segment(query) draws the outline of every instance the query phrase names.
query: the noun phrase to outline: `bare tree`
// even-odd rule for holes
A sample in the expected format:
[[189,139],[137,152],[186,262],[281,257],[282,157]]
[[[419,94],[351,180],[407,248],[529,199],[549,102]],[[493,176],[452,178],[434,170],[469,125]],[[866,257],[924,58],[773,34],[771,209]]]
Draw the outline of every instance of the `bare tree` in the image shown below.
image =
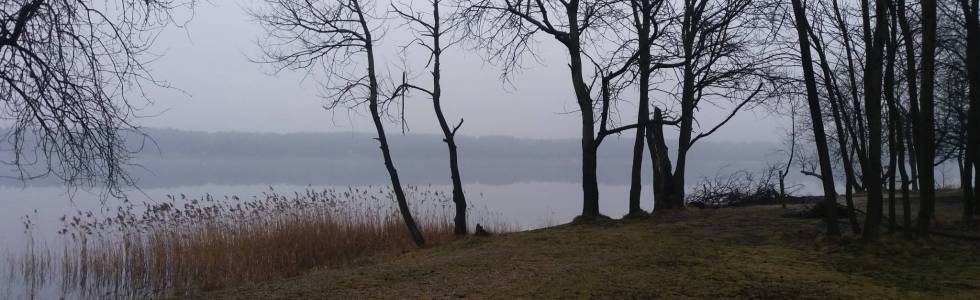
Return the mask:
[[826,210],[824,214],[828,238],[840,238],[840,230],[836,218],[837,208],[836,193],[834,185],[829,153],[824,129],[820,104],[812,62],[809,39],[809,26],[804,5],[801,0],[792,0],[793,13],[800,47],[801,62],[807,93],[807,98],[818,156],[820,171],[824,194],[824,206]]
[[357,0],[326,1],[314,0],[264,0],[264,10],[252,11],[252,15],[266,30],[264,41],[260,45],[263,50],[264,63],[272,64],[280,70],[304,70],[308,72],[322,72],[326,80],[323,84],[328,102],[325,108],[332,109],[342,106],[352,108],[366,104],[375,126],[383,160],[391,182],[399,210],[413,240],[419,247],[424,246],[425,240],[411,213],[396,169],[393,162],[383,123],[382,116],[387,106],[399,95],[393,94],[386,98],[382,97],[379,91],[381,84],[377,75],[378,69],[375,59],[375,46],[376,38],[373,34],[376,25],[370,22],[380,19],[372,14],[373,3]]
[[[774,95],[773,78],[775,73],[772,67],[777,58],[771,50],[772,26],[768,2],[748,0],[685,0],[683,4],[678,41],[681,48],[678,53],[681,64],[677,81],[680,82],[679,101],[680,106],[678,143],[676,151],[676,162],[672,173],[662,174],[655,172],[654,182],[659,181],[670,182],[669,192],[661,193],[668,198],[656,200],[655,209],[683,208],[684,204],[685,180],[688,153],[696,142],[716,132],[740,111]],[[695,133],[696,111],[705,105],[723,106],[725,100],[731,104],[730,112],[720,121],[702,131]],[[653,161],[670,162],[665,147],[657,147],[653,154],[658,155]]]
[[[867,198],[867,213],[863,235],[864,241],[877,241],[880,237],[880,226],[882,219],[883,197],[881,175],[881,153],[882,137],[881,130],[882,124],[881,120],[882,76],[882,54],[888,35],[888,0],[875,0],[875,23],[871,46],[866,52],[864,83],[864,104],[867,115],[868,131],[869,137],[863,172],[865,184],[868,191]],[[870,28],[869,22],[865,16],[865,28]]]
[[[895,94],[895,88],[896,84],[895,75],[895,64],[898,54],[898,22],[895,22],[895,9],[889,9],[889,16],[893,20],[889,24],[887,47],[887,52],[885,56],[884,90],[885,98],[885,102],[888,107],[888,173],[883,177],[887,180],[888,192],[888,232],[894,232],[897,226],[895,202],[895,182],[898,157],[898,146],[901,142],[900,132],[901,134],[902,115],[899,111],[898,104],[898,100]],[[889,8],[893,6],[889,4]]]
[[117,0],[95,1],[68,0],[58,1],[31,0],[0,1],[0,123],[11,127],[0,134],[14,154],[3,160],[17,170],[17,179],[26,180],[44,177],[55,177],[71,186],[105,186],[111,194],[134,182],[125,169],[133,154],[142,148],[142,142],[126,144],[127,137],[144,137],[135,121],[141,109],[152,102],[143,93],[144,87],[151,85],[167,87],[166,83],[152,78],[147,65],[155,57],[148,52],[160,30],[177,23],[172,14],[176,9],[191,8],[194,2],[179,0]]
[[893,9],[888,11],[892,22],[889,23],[890,28],[888,33],[887,52],[885,60],[884,83],[884,96],[888,111],[887,122],[888,146],[888,157],[889,161],[887,174],[883,179],[887,180],[888,198],[888,226],[889,232],[895,232],[897,225],[895,196],[896,198],[896,181],[897,145],[901,143],[901,139],[897,136],[900,131],[900,126],[902,117],[898,109],[896,94],[896,83],[895,68],[898,50],[897,31],[897,22],[894,21],[896,17]]
[[918,114],[915,118],[919,121],[916,125],[916,130],[919,134],[916,142],[918,149],[920,208],[918,214],[918,233],[925,238],[929,237],[931,223],[934,215],[935,197],[935,186],[933,162],[935,157],[934,106],[935,65],[937,10],[936,0],[924,0],[921,2],[922,8],[922,75],[920,109]]
[[[656,61],[651,52],[657,40],[665,35],[667,26],[671,20],[670,16],[665,14],[667,4],[665,0],[631,0],[630,4],[632,15],[632,22],[636,32],[637,48],[638,53],[637,58],[639,99],[638,103],[637,124],[645,124],[650,122],[650,93],[651,87],[650,78],[656,70],[663,68],[670,68],[682,65],[678,63],[673,64]],[[629,211],[628,216],[643,216],[647,214],[640,207],[642,183],[642,165],[647,126],[638,126],[636,132],[631,169],[631,176],[629,200]]]
[[[824,94],[831,109],[831,116],[835,126],[839,154],[841,158],[841,164],[845,177],[845,202],[849,211],[855,211],[855,205],[853,199],[853,192],[855,187],[860,187],[856,179],[851,152],[854,148],[849,147],[848,132],[853,133],[852,126],[846,125],[852,123],[848,119],[846,109],[846,95],[843,93],[832,68],[822,28],[823,15],[815,14],[813,18],[818,26],[816,30],[812,25],[808,27],[813,52],[817,54],[823,77],[822,82],[826,90]],[[856,234],[861,234],[861,228],[855,214],[848,214],[852,232]],[[848,39],[845,36],[843,48],[848,49],[847,43]],[[840,29],[841,20],[836,20],[836,27]],[[854,74],[849,69],[848,75]],[[848,70],[852,64],[847,64]],[[845,31],[842,35],[850,34]],[[835,3],[835,12],[837,8]]]
[[[851,195],[853,191],[863,191],[865,184],[859,179],[861,174],[855,169],[855,165],[861,166],[862,171],[866,163],[865,156],[867,145],[860,99],[863,89],[859,86],[857,62],[859,47],[852,42],[852,30],[846,10],[835,0],[830,0],[830,8],[823,2],[818,2],[823,8],[812,19],[819,28],[823,27],[823,19],[833,19],[830,22],[835,30],[829,37],[823,37],[823,29],[816,33],[822,37],[813,36],[815,49],[821,60],[821,65],[824,70],[824,84],[828,86],[828,100],[831,106],[833,119],[838,133],[838,144],[843,163],[842,167],[846,178],[846,197],[848,203],[853,203]],[[837,56],[844,63],[838,63],[843,70],[831,69],[830,54],[832,48],[839,48]],[[846,80],[838,79],[838,73],[846,74]],[[860,229],[853,223],[854,232],[859,233]],[[857,161],[856,165],[854,158],[856,153]],[[849,204],[849,208],[854,209],[853,205]],[[837,45],[831,45],[835,40]]]
[[[905,0],[896,0],[896,10],[897,19],[902,36],[902,42],[904,49],[905,78],[908,103],[908,108],[906,128],[904,128],[906,139],[906,145],[905,149],[908,155],[910,174],[909,180],[912,190],[918,190],[918,172],[919,168],[918,159],[918,150],[916,147],[915,141],[919,139],[919,111],[919,90],[918,79],[919,75],[916,51],[916,46],[914,32],[909,16],[910,12],[906,4]],[[905,221],[906,228],[911,228],[911,224],[910,209],[908,209]]]
[[449,156],[450,172],[453,187],[452,194],[452,200],[455,206],[454,231],[455,235],[467,235],[467,219],[466,214],[467,206],[458,163],[457,145],[455,139],[456,134],[463,122],[463,118],[452,127],[449,123],[442,109],[441,58],[444,49],[452,44],[444,45],[443,37],[453,29],[446,27],[446,19],[440,15],[441,0],[432,0],[428,2],[432,10],[425,13],[417,12],[409,5],[399,7],[392,3],[392,10],[409,24],[417,35],[413,43],[426,49],[429,53],[426,66],[431,65],[432,87],[426,88],[404,82],[396,88],[395,94],[416,90],[428,95],[431,99],[433,107],[438,123],[443,134],[443,141],[447,144]]
[[[978,172],[978,176],[974,176],[973,189],[980,187],[980,120],[980,100],[980,1],[974,0],[959,0],[960,8],[964,18],[964,24],[966,28],[966,54],[965,61],[969,85],[969,104],[968,127],[967,156],[972,164],[966,164],[965,173],[971,172],[971,166],[974,172]],[[980,194],[975,189],[972,193],[973,198],[968,201],[973,203],[974,213],[980,214]]]
[[504,77],[514,71],[525,56],[534,55],[531,51],[537,35],[544,35],[554,39],[562,45],[569,56],[568,64],[577,107],[581,117],[581,137],[583,206],[581,218],[586,219],[600,218],[597,167],[595,120],[595,104],[587,78],[587,71],[583,62],[586,47],[590,41],[589,33],[604,25],[603,20],[616,12],[615,1],[607,0],[537,0],[468,0],[463,2],[465,9],[463,14],[468,35],[477,40],[480,46],[488,51],[490,60],[501,63],[504,67]]

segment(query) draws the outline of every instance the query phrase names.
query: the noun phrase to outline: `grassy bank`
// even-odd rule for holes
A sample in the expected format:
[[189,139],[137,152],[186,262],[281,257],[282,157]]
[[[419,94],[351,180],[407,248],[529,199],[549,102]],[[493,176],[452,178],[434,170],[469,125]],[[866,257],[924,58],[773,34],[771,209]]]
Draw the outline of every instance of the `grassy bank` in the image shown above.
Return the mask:
[[749,207],[711,210],[692,210],[631,222],[613,221],[590,225],[565,225],[541,230],[500,235],[487,238],[468,238],[441,246],[411,252],[378,263],[319,271],[291,279],[207,293],[198,296],[203,299],[420,298],[736,298],[742,299],[941,298],[980,299],[980,243],[941,238],[928,242],[904,240],[900,233],[887,234],[881,244],[865,245],[849,237],[837,245],[822,240],[820,220],[785,217],[788,211],[774,207]]

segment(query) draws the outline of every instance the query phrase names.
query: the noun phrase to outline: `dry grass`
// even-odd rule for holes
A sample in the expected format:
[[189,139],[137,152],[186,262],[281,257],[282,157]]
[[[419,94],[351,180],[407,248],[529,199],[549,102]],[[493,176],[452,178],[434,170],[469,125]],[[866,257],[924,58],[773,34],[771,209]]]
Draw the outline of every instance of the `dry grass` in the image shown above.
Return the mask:
[[[286,196],[272,190],[247,201],[236,197],[189,199],[183,196],[169,198],[163,203],[138,207],[128,203],[109,216],[86,212],[64,218],[65,228],[60,232],[66,239],[62,250],[31,244],[22,257],[8,257],[7,265],[28,289],[28,296],[54,280],[62,296],[89,298],[130,298],[177,296],[300,275],[315,269],[359,264],[382,256],[402,253],[415,248],[394,206],[389,189],[378,187],[309,191]],[[451,204],[444,193],[411,186],[408,190],[416,216],[430,246],[452,241]]]
[[861,244],[855,236],[847,236],[842,243],[830,243],[822,239],[822,220],[785,217],[789,212],[776,206],[751,207],[684,211],[667,214],[656,214],[648,220],[613,220],[590,224],[577,224],[483,238],[472,237],[442,246],[408,253],[376,264],[326,270],[284,280],[195,295],[198,299],[446,299],[454,298],[483,299],[915,299],[980,299],[980,247],[976,242],[937,238],[934,242],[906,241],[901,234],[886,234],[880,244]]

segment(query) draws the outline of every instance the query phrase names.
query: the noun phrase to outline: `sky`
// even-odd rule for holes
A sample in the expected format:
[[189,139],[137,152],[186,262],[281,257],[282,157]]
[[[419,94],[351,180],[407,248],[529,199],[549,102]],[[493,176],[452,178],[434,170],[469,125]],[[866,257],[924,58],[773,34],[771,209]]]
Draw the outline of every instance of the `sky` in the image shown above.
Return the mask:
[[[226,0],[198,4],[190,21],[184,28],[171,28],[162,33],[154,50],[160,56],[149,66],[156,79],[166,81],[176,89],[150,89],[148,94],[154,104],[142,112],[138,123],[144,126],[213,132],[230,131],[286,133],[293,132],[365,132],[374,130],[365,107],[354,110],[340,109],[329,112],[323,108],[324,100],[318,96],[317,81],[302,72],[275,72],[271,66],[252,62],[261,53],[257,41],[264,31],[248,14],[246,8],[255,7],[256,0]],[[466,119],[460,134],[474,136],[501,135],[529,138],[576,138],[580,136],[579,122],[566,64],[567,56],[552,38],[540,38],[540,64],[530,64],[507,84],[501,81],[499,68],[484,61],[481,51],[469,45],[450,48],[443,58],[443,106],[449,120]],[[778,141],[784,136],[787,121],[763,109],[741,113],[710,138],[721,141]],[[430,102],[417,92],[405,105],[409,133],[439,133]],[[392,70],[400,70],[406,61],[395,49],[406,41],[409,35],[395,20],[383,25],[388,31],[380,43],[379,63]],[[700,124],[708,128],[728,114],[722,108],[704,107],[698,114]],[[417,76],[423,75],[424,59],[409,55],[409,69]],[[621,108],[623,120],[635,119],[635,108],[625,103]],[[389,133],[401,132],[399,123],[388,123]]]

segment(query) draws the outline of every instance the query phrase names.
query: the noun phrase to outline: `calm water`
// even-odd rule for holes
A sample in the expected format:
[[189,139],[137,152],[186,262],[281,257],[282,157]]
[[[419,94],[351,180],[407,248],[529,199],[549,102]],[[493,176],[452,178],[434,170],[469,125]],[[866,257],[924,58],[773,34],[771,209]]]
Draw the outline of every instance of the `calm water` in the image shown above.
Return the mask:
[[[524,229],[530,229],[568,222],[581,212],[581,189],[578,183],[552,182],[528,182],[501,185],[469,184],[465,185],[467,197],[472,208],[471,223],[490,220]],[[7,250],[15,250],[23,241],[26,220],[31,221],[33,236],[49,239],[57,237],[55,233],[62,227],[61,217],[89,211],[99,214],[114,215],[116,209],[123,200],[103,197],[98,191],[84,190],[70,191],[61,186],[38,187],[7,187],[0,187],[0,240]],[[185,195],[189,198],[201,198],[208,194],[217,198],[225,196],[238,196],[242,198],[250,198],[272,190],[280,194],[289,195],[309,189],[319,190],[331,188],[346,190],[348,186],[279,185],[208,185],[145,189],[128,193],[127,200],[138,205],[144,203],[153,204],[165,200],[167,195]],[[603,200],[601,206],[603,213],[615,217],[625,214],[627,206],[628,185],[600,185]],[[422,185],[423,189],[449,191],[451,187],[443,185]],[[643,204],[646,209],[653,208],[652,195],[648,195]]]
[[[62,227],[61,217],[66,215],[70,217],[80,212],[92,212],[97,216],[110,217],[124,200],[104,197],[97,192],[81,190],[70,192],[62,186],[20,188],[16,187],[0,187],[0,238],[0,258],[8,259],[27,252],[27,239],[32,236],[37,243],[43,243],[56,250],[68,238],[57,233]],[[509,228],[532,229],[568,222],[581,212],[581,192],[579,184],[558,182],[529,182],[500,185],[492,185],[475,183],[466,185],[467,198],[471,205],[469,218],[471,227],[478,223],[493,223],[505,225]],[[350,186],[274,185],[208,185],[147,189],[129,194],[127,200],[141,207],[143,203],[157,203],[167,200],[166,195],[175,195],[179,200],[183,194],[189,199],[202,198],[208,194],[217,199],[234,195],[246,200],[256,196],[261,197],[272,190],[281,195],[291,195],[295,192],[326,189],[347,190]],[[19,280],[2,279],[18,277],[4,266],[0,271],[0,299],[46,298],[85,298],[62,290],[56,283],[50,281],[42,286],[34,288]],[[628,191],[627,185],[600,185],[603,197],[602,212],[607,215],[616,217],[624,215],[628,206],[626,202]],[[440,185],[417,186],[419,190],[434,190],[449,191],[451,187]],[[371,185],[354,187],[374,191],[388,188],[386,186]],[[651,209],[653,204],[651,195],[644,204],[645,209]],[[26,234],[24,224],[28,219],[31,224],[30,235]],[[419,196],[410,192],[410,198]],[[413,202],[422,200],[409,198]]]
[[[167,195],[190,198],[237,196],[243,199],[260,198],[272,190],[281,195],[290,195],[308,190],[368,188],[372,190],[387,189],[384,169],[378,161],[342,161],[290,159],[286,160],[250,160],[227,159],[202,161],[184,160],[160,161],[147,163],[150,170],[139,174],[142,190],[127,191],[125,199],[104,197],[100,190],[71,190],[59,185],[36,184],[29,186],[0,182],[0,258],[8,258],[24,252],[28,244],[25,223],[30,222],[30,237],[56,250],[65,237],[56,234],[63,226],[62,217],[91,212],[96,216],[115,216],[116,209],[126,201],[138,208],[167,200]],[[582,211],[578,162],[561,159],[553,160],[463,161],[465,191],[470,205],[470,226],[480,223],[494,223],[520,229],[534,229],[568,222]],[[601,212],[611,217],[620,217],[627,212],[629,163],[625,161],[613,161],[600,165]],[[450,187],[442,183],[449,180],[444,160],[405,160],[399,165],[402,178],[409,184],[424,190],[450,191]],[[729,163],[692,162],[687,181],[695,185],[700,178],[741,170],[760,170],[766,165],[761,160]],[[23,286],[0,286],[0,299],[25,297],[24,291],[39,292],[38,299],[61,297],[58,290],[46,287],[38,290]],[[642,206],[648,211],[653,208],[652,189],[646,184]],[[0,270],[0,281],[11,274],[11,270]],[[792,176],[791,182],[807,182],[807,178]],[[410,204],[439,199],[410,199]],[[799,193],[808,193],[812,188],[803,187]],[[650,179],[648,171],[644,176],[646,181]]]

